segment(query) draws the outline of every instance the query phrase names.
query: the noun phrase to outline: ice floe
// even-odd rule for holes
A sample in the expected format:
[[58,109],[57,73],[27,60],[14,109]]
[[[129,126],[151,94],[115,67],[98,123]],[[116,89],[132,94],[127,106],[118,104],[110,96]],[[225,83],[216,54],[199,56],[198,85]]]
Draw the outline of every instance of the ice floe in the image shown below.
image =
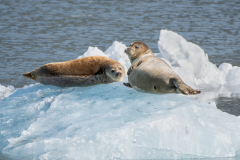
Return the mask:
[[[35,84],[16,89],[11,86],[0,86],[0,111],[0,149],[3,154],[20,159],[39,159],[43,160],[52,159],[165,159],[197,158],[232,157],[240,155],[240,118],[218,110],[213,99],[219,96],[227,97],[239,94],[239,67],[234,67],[230,64],[224,63],[218,67],[209,61],[205,52],[197,45],[187,41],[179,35],[171,31],[161,30],[158,45],[160,52],[155,55],[166,60],[187,84],[194,88],[204,91],[199,96],[186,96],[179,94],[151,94],[137,91],[123,86],[122,82],[118,82],[87,87],[60,88],[55,86]],[[115,42],[104,52],[95,47],[89,47],[86,53],[78,58],[96,55],[107,56],[121,63],[127,70],[130,65],[128,58],[124,52],[126,46],[119,42]],[[127,81],[127,75],[124,80]]]

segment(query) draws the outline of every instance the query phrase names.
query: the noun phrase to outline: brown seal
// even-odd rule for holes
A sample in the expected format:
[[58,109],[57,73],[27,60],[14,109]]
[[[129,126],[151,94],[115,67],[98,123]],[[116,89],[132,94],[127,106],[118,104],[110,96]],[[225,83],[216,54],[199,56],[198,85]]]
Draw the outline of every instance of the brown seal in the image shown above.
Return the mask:
[[183,82],[182,80],[172,69],[165,61],[155,56],[149,47],[145,43],[141,42],[133,42],[125,51],[129,58],[131,62],[131,66],[128,71],[128,79],[129,83],[124,83],[124,85],[128,87],[132,87],[137,90],[141,90],[149,92],[160,93],[173,93],[171,92],[179,93],[179,92],[187,95],[194,94],[198,94],[202,92],[200,91],[194,90]]
[[31,72],[24,73],[23,76],[28,78],[39,82],[43,84],[59,86],[60,87],[86,86],[89,86],[99,84],[109,83],[118,81],[122,81],[125,75],[125,70],[123,66],[118,62],[111,59],[107,57],[101,56],[92,56],[79,59],[64,62],[50,63],[44,65],[38,68]]

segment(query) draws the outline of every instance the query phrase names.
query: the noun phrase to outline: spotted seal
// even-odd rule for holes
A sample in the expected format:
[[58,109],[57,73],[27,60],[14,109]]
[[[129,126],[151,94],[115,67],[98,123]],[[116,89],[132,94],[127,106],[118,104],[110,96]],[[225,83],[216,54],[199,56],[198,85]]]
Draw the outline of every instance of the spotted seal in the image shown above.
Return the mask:
[[133,42],[125,51],[129,58],[131,62],[131,66],[128,70],[127,74],[129,83],[124,83],[125,86],[132,87],[137,90],[141,90],[149,92],[160,93],[173,93],[171,92],[180,93],[187,95],[198,94],[202,92],[200,91],[194,90],[183,82],[182,80],[172,69],[165,61],[155,56],[149,47],[145,43],[141,42]]
[[101,56],[92,56],[69,61],[63,62],[49,63],[42,66],[38,68],[33,71],[29,72],[23,74],[25,77],[47,85],[53,85],[61,87],[87,86],[99,84],[109,83],[113,82],[122,81],[125,75],[125,70],[123,66],[118,62],[111,59],[107,57]]

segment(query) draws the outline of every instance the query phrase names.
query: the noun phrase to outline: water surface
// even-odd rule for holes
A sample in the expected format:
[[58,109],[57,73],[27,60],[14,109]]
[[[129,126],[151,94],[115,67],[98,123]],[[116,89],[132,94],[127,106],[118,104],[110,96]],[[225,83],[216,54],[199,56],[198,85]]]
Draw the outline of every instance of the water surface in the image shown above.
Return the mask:
[[[34,82],[23,77],[22,74],[35,69],[46,63],[65,61],[74,59],[85,52],[89,46],[95,46],[104,51],[115,41],[122,42],[127,45],[136,40],[145,42],[155,53],[159,52],[157,45],[160,29],[166,29],[176,32],[188,40],[200,46],[209,56],[210,61],[218,65],[224,62],[228,62],[236,66],[240,66],[240,51],[239,47],[240,41],[240,1],[232,1],[218,0],[210,1],[204,0],[200,1],[196,0],[189,1],[183,0],[164,0],[160,1],[148,0],[124,0],[120,1],[114,0],[91,0],[87,1],[77,0],[41,0],[35,1],[25,0],[21,1],[17,0],[4,0],[0,2],[0,84],[7,86],[12,85],[17,88],[34,83]],[[216,99],[218,108],[233,115],[240,115],[240,99],[237,97],[221,98]]]

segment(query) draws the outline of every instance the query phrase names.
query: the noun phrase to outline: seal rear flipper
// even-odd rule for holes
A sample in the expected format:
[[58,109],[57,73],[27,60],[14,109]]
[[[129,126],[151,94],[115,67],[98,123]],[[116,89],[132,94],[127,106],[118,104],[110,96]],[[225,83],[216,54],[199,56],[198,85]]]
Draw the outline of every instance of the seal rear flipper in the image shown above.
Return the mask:
[[174,85],[176,86],[180,93],[181,92],[183,94],[187,95],[191,95],[200,94],[201,92],[202,91],[198,91],[193,89],[187,85],[183,82],[181,81],[180,83],[179,80],[175,79],[173,79],[171,80]]
[[25,77],[36,81],[36,77],[32,75],[32,72],[26,72],[28,73],[24,73],[23,76]]

